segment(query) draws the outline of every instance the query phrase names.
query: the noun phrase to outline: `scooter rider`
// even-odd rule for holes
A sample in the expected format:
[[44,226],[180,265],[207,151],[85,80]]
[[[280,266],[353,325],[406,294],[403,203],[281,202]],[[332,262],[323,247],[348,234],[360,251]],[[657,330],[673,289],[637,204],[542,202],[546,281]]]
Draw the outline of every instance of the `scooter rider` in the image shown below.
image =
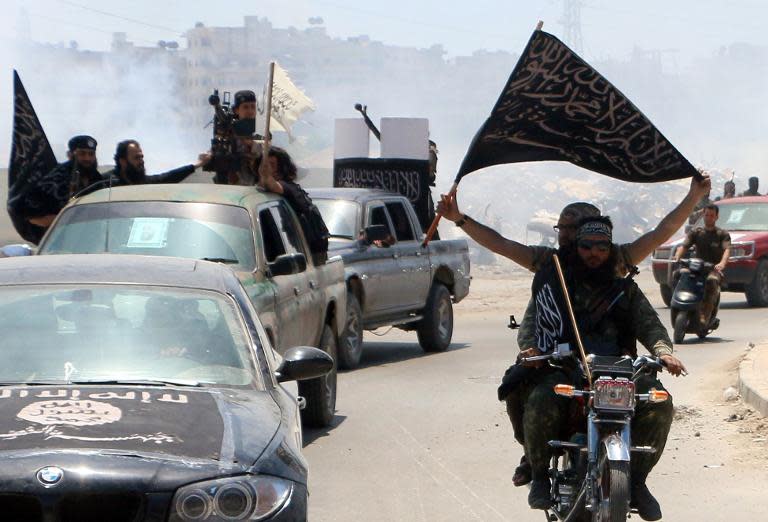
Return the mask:
[[[640,341],[652,354],[662,359],[672,375],[679,375],[686,370],[681,361],[672,355],[672,344],[657,314],[637,285],[631,280],[616,275],[616,250],[612,248],[612,225],[608,217],[591,217],[582,221],[576,236],[576,244],[560,248],[559,252],[583,343],[587,352],[607,356],[636,355],[636,342]],[[567,377],[557,369],[547,367],[547,371],[535,372],[535,381],[527,398],[523,417],[525,450],[532,467],[533,478],[528,504],[535,509],[547,509],[551,506],[550,483],[547,470],[551,454],[547,441],[560,438],[569,423],[571,402],[554,394],[553,385],[567,381]],[[646,445],[656,448],[656,453],[633,455],[631,463],[631,502],[644,520],[657,520],[661,518],[660,506],[646,486],[646,478],[661,456],[673,418],[672,400],[661,403],[638,403],[632,423],[633,445]],[[535,329],[536,347],[521,352],[522,358],[552,351],[558,343],[568,342],[575,346],[575,340],[553,263],[546,263],[535,276],[532,289],[535,306]],[[645,393],[651,388],[664,389],[659,380],[649,377],[638,380],[637,393]]]
[[[703,215],[704,226],[689,231],[684,241],[676,251],[674,259],[677,263],[693,245],[695,248],[697,257],[715,265],[713,270],[707,276],[704,294],[698,318],[702,326],[708,325],[712,313],[719,294],[725,268],[730,257],[731,245],[731,238],[727,231],[716,226],[719,215],[719,209],[717,205],[711,204],[705,207]],[[679,270],[681,275],[689,271],[686,267]]]

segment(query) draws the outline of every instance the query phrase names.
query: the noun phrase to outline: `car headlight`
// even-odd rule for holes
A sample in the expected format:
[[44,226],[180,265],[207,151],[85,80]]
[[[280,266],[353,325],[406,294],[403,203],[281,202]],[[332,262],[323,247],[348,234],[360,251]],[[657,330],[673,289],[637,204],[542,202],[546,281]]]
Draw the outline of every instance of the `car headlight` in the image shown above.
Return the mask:
[[731,246],[731,250],[730,259],[746,258],[750,258],[754,256],[754,250],[755,242],[745,242],[743,243],[733,243]]
[[252,475],[232,477],[191,484],[178,489],[174,496],[170,522],[221,522],[253,520],[261,520],[272,515],[284,505],[292,492],[292,485],[289,481],[273,477]]
[[665,260],[670,259],[673,249],[669,248],[657,248],[653,253],[652,258],[654,259]]
[[613,379],[601,377],[594,383],[594,404],[595,408],[621,411],[630,411],[634,409],[635,403],[635,386],[633,382],[623,378]]

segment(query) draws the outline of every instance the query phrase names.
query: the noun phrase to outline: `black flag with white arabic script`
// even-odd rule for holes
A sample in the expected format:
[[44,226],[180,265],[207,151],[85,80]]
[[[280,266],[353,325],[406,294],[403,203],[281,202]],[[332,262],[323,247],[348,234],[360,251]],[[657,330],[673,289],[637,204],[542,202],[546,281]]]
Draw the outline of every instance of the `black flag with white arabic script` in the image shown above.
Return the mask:
[[12,222],[19,235],[29,242],[38,243],[46,229],[29,223],[25,218],[25,212],[35,209],[26,209],[24,204],[25,196],[32,185],[41,181],[57,164],[55,156],[18,74],[14,70],[14,112],[12,146],[8,172],[8,198],[7,209]]
[[601,174],[631,182],[657,182],[699,175],[697,171],[640,111],[635,105],[601,75],[554,36],[540,30],[535,30],[489,117],[473,139],[456,178],[457,182],[466,174],[491,165],[520,162],[553,160],[566,161]]

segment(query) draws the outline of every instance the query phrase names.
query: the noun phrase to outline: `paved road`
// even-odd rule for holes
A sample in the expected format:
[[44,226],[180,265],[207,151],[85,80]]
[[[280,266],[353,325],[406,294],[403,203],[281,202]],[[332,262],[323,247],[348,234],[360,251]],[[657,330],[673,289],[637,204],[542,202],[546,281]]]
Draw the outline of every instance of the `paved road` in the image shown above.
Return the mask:
[[[306,432],[306,454],[310,462],[310,517],[313,522],[376,521],[543,521],[542,513],[529,510],[526,501],[528,489],[511,486],[511,473],[522,452],[515,442],[503,407],[495,398],[498,379],[516,351],[515,334],[505,327],[510,311],[521,316],[526,295],[518,293],[510,298],[512,309],[458,305],[453,347],[447,353],[424,355],[415,342],[415,335],[394,331],[379,339],[367,333],[363,368],[339,375],[337,424],[329,431]],[[742,295],[726,294],[719,334],[703,343],[685,343],[677,350],[691,372],[685,379],[664,378],[679,412],[664,456],[650,483],[660,500],[667,520],[729,521],[765,519],[764,492],[768,484],[768,423],[750,414],[740,402],[723,402],[722,389],[736,382],[735,367],[747,344],[768,336],[768,313],[764,310],[747,308]],[[661,305],[656,290],[646,273],[640,281],[656,305]],[[658,310],[668,325],[668,309]]]

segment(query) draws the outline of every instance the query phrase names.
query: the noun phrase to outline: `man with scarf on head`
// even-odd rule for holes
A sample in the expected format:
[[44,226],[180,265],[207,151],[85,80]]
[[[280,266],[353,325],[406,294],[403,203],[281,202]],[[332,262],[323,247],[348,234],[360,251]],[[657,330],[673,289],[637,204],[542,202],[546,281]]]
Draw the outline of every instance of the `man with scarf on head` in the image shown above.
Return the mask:
[[[672,343],[656,312],[632,278],[622,278],[616,272],[617,252],[612,243],[612,222],[605,216],[584,218],[578,226],[575,243],[561,247],[557,253],[563,262],[564,275],[582,341],[587,354],[610,356],[637,355],[637,340],[653,355],[662,359],[670,373],[677,376],[685,372],[685,366],[672,353]],[[561,369],[539,363],[530,363],[541,368],[529,384],[523,418],[525,450],[531,465],[533,478],[528,500],[533,509],[548,509],[551,505],[548,469],[551,453],[548,441],[564,436],[568,426],[572,401],[555,395],[553,386],[568,379]],[[673,407],[671,399],[660,403],[641,402],[637,405],[632,422],[633,445],[655,447],[656,453],[633,455],[631,463],[631,504],[644,520],[660,520],[661,507],[647,488],[646,479],[662,454],[673,418]],[[569,343],[575,348],[576,341],[554,262],[546,262],[537,273],[532,284],[532,293],[535,304],[535,332],[536,346],[521,352],[521,358],[552,352],[559,343]],[[651,388],[664,389],[661,383],[655,376],[647,375],[636,382],[638,393],[647,393]]]
[[115,168],[104,174],[104,188],[111,183],[112,186],[148,184],[156,184],[179,183],[195,172],[195,170],[210,161],[211,155],[207,153],[200,154],[197,163],[183,166],[164,173],[150,176],[146,174],[143,152],[139,143],[135,140],[130,139],[118,142],[114,156]]
[[[445,218],[451,220],[473,239],[486,248],[509,259],[536,273],[551,261],[556,249],[550,247],[526,245],[504,237],[496,231],[460,212],[456,199],[442,195],[437,209]],[[709,194],[711,187],[710,177],[703,173],[701,180],[692,179],[688,193],[679,205],[660,221],[654,230],[648,232],[631,243],[613,246],[616,273],[624,275],[673,235],[684,223],[701,199]],[[524,444],[524,432],[522,418],[524,405],[516,390],[529,372],[514,365],[507,370],[498,392],[498,398],[505,401],[516,440]],[[562,247],[575,243],[577,224],[585,217],[601,215],[599,209],[593,205],[583,202],[568,204],[561,212],[555,229],[558,234],[558,245]],[[518,336],[519,350],[525,350],[533,346],[533,331],[534,301],[530,299]],[[531,481],[531,469],[524,454],[513,476],[514,486],[521,486]]]
[[50,172],[38,179],[30,179],[25,185],[23,190],[17,194],[10,194],[8,205],[16,209],[18,215],[24,216],[32,224],[47,229],[61,210],[68,202],[71,197],[83,194],[86,188],[102,179],[97,168],[96,150],[97,146],[96,140],[90,136],[84,135],[79,135],[71,138],[68,143],[67,161],[58,165]]

